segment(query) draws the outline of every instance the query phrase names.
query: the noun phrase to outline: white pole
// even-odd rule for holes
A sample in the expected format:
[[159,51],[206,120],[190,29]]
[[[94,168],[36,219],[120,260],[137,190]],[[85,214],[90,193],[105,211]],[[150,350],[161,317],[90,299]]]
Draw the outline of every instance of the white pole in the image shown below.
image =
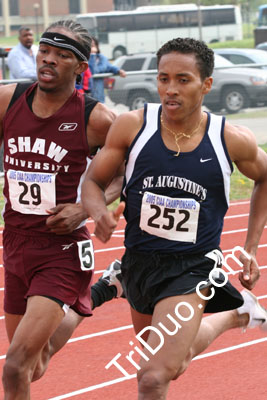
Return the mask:
[[200,0],[197,0],[198,14],[198,20],[199,36],[199,40],[202,40],[202,18],[200,6]]
[[87,0],[80,0],[80,10],[81,14],[83,14],[87,13]]
[[43,17],[44,29],[45,30],[49,25],[49,13],[48,0],[42,0]]
[[3,12],[4,22],[5,32],[5,36],[8,37],[10,36],[10,19],[9,8],[9,4],[8,0],[3,0]]

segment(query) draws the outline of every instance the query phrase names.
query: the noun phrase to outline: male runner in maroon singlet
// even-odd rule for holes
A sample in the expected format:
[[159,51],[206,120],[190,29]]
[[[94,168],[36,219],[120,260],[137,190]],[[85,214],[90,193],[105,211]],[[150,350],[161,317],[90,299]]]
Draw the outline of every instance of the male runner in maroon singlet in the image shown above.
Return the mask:
[[[107,132],[115,116],[106,106],[87,96],[80,94],[75,88],[76,78],[87,69],[91,46],[91,39],[86,29],[73,21],[59,21],[51,25],[41,37],[37,60],[37,82],[26,87],[16,84],[1,87],[0,98],[1,137],[4,144],[4,162],[5,178],[4,195],[6,200],[4,212],[5,226],[3,240],[4,246],[5,292],[4,304],[6,328],[10,344],[3,370],[3,385],[6,399],[30,399],[30,382],[37,379],[45,372],[49,358],[67,341],[78,322],[85,316],[91,316],[90,291],[94,261],[92,243],[85,222],[88,216],[80,205],[80,187],[93,153],[104,144]],[[116,184],[110,192],[107,202],[118,196]],[[122,185],[118,179],[118,189]]]

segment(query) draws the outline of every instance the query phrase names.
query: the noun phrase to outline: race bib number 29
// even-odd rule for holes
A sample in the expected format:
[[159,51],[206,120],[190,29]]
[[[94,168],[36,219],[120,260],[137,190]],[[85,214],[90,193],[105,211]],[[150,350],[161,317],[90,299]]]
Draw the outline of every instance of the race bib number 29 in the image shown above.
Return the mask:
[[9,195],[12,209],[23,214],[31,214],[46,215],[48,209],[55,207],[56,203],[56,193],[55,184],[56,174],[38,172],[33,172],[13,170],[7,170],[7,177],[9,185]]
[[140,228],[150,234],[170,240],[195,243],[197,234],[200,205],[196,200],[188,198],[172,198],[148,192],[145,192],[143,196],[141,209]]

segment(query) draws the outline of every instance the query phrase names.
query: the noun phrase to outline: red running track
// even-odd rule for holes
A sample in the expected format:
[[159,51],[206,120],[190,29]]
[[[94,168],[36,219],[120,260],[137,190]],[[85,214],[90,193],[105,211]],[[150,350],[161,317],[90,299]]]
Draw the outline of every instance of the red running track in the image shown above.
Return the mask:
[[[31,400],[55,400],[66,399],[83,400],[87,399],[94,400],[131,400],[137,398],[137,388],[135,376],[136,370],[125,358],[133,348],[128,342],[133,341],[136,347],[137,341],[131,323],[129,308],[126,300],[116,299],[95,310],[93,317],[85,319],[75,332],[72,338],[60,352],[54,356],[44,377],[40,380],[32,384]],[[223,400],[262,400],[267,398],[266,378],[267,342],[267,334],[262,333],[259,329],[250,330],[244,333],[237,329],[224,333],[202,354],[193,360],[185,374],[176,381],[171,383],[168,395],[168,400],[208,400],[212,399]],[[221,246],[225,255],[229,254],[234,247],[243,245],[246,233],[249,205],[247,201],[232,203],[226,216]],[[113,238],[105,246],[94,238],[94,242],[96,253],[96,268],[95,281],[99,278],[101,273],[111,261],[122,256],[124,250],[123,245],[123,230],[126,223],[121,219]],[[260,300],[263,305],[267,308],[267,295],[266,291],[267,277],[266,253],[267,241],[267,226],[262,236],[258,253],[258,262],[261,269],[261,278],[253,292]],[[2,369],[8,345],[4,324],[3,310],[0,314],[0,368]],[[113,365],[108,370],[104,368],[118,353],[122,353],[119,362],[130,376],[126,377]],[[3,268],[0,267],[0,305],[2,311],[3,296]],[[242,289],[236,276],[230,276],[231,281],[237,288]],[[0,390],[0,398],[3,399],[3,389],[1,385]],[[89,222],[89,230],[93,232],[93,224]],[[133,359],[138,362],[136,351]]]

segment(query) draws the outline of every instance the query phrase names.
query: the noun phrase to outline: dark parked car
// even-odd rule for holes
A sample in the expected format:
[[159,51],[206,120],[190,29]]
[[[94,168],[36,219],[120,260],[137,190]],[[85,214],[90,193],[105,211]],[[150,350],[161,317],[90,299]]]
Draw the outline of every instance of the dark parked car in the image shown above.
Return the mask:
[[263,43],[259,43],[256,47],[256,49],[258,49],[262,50],[267,51],[267,42],[261,42]]
[[[213,84],[212,89],[209,94],[205,96],[204,103],[212,112],[224,110],[228,113],[235,113],[247,107],[254,107],[267,104],[267,70],[252,68],[243,68],[234,66],[232,63],[219,55],[215,54],[215,69],[213,75]],[[121,78],[117,76],[113,76],[105,79],[105,85],[107,89],[107,93],[111,100],[116,104],[124,104],[132,110],[140,108],[147,102],[159,102],[159,97],[157,91],[157,86],[156,55],[153,53],[141,53],[143,54],[128,55],[120,57],[113,63],[128,72],[126,78]]]

